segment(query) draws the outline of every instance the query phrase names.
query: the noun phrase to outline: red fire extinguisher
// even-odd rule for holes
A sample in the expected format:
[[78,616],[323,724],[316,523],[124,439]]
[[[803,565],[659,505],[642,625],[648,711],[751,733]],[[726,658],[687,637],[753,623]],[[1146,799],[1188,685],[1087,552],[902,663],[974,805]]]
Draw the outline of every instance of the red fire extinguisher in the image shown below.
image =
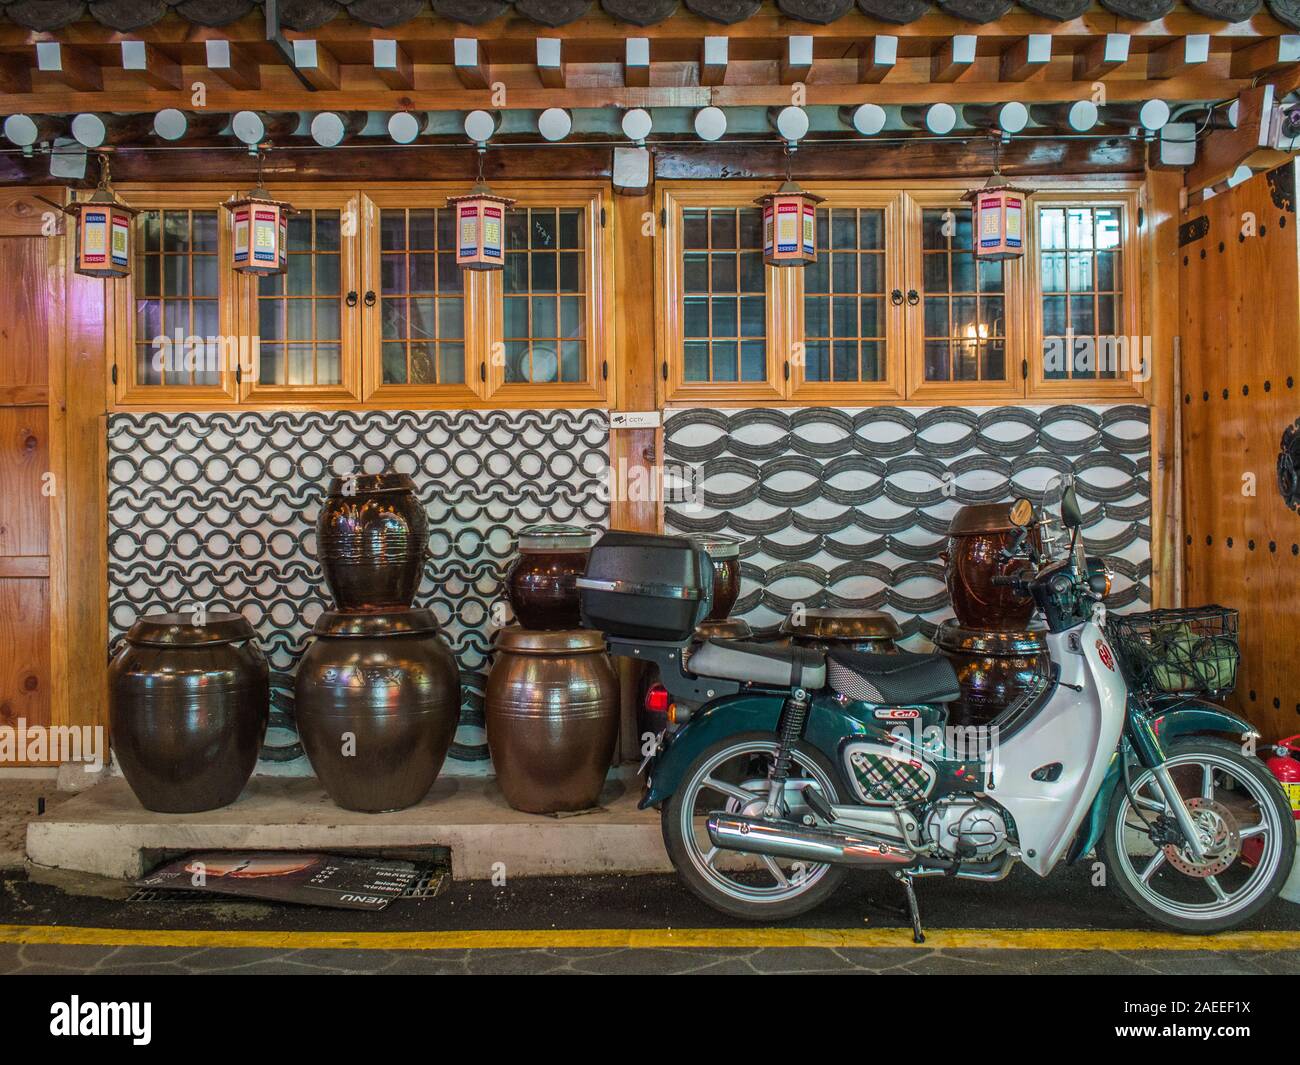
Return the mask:
[[1274,755],[1266,760],[1266,765],[1281,783],[1288,796],[1295,818],[1300,820],[1300,759],[1294,756],[1300,755],[1300,733],[1280,740],[1274,748]]
[[[1295,819],[1300,820],[1300,757],[1300,733],[1281,740],[1275,746],[1273,756],[1265,760],[1266,765],[1279,781],[1287,794]],[[1242,842],[1241,852],[1244,864],[1250,867],[1255,867],[1263,853],[1263,840],[1259,837],[1251,837]]]

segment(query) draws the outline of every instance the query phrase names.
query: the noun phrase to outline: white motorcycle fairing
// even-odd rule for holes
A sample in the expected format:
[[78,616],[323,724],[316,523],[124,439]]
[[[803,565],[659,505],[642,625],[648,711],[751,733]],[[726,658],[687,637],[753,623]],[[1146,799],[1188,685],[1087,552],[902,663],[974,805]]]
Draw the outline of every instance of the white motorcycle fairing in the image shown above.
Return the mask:
[[[1027,723],[1004,741],[996,740],[985,768],[986,793],[1009,812],[1016,825],[1022,862],[1040,876],[1045,876],[1065,853],[1103,781],[1126,719],[1127,688],[1102,629],[1090,620],[1065,631],[1047,634],[1048,651],[1059,670],[1058,686],[1046,705]],[[1031,773],[1059,762],[1062,768],[1055,779],[1035,780]]]

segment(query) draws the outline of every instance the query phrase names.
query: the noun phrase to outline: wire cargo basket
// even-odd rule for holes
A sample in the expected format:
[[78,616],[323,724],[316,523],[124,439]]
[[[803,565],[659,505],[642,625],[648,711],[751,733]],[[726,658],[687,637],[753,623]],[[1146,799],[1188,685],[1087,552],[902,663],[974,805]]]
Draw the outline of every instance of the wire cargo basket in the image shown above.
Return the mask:
[[1174,608],[1123,614],[1110,614],[1107,620],[1107,632],[1131,686],[1146,693],[1191,693],[1219,697],[1230,693],[1235,686],[1240,653],[1238,643],[1238,611],[1217,605],[1187,608]]

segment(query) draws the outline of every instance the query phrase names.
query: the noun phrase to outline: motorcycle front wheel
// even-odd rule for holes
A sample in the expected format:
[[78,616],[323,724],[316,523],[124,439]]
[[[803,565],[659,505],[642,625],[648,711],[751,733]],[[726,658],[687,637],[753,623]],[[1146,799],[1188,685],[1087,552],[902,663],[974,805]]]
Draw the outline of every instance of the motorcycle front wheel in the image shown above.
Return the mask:
[[[826,864],[747,854],[713,847],[704,822],[714,810],[760,816],[768,796],[767,774],[778,748],[770,732],[749,732],[726,738],[703,751],[688,768],[679,787],[662,807],[662,827],[667,852],[681,880],[691,892],[715,909],[732,916],[753,921],[778,920],[803,914],[827,899],[840,886],[845,870]],[[803,787],[813,783],[832,804],[841,801],[835,770],[826,757],[810,745],[798,743],[793,750],[791,776],[785,790],[789,816],[797,821],[806,810],[800,797]]]
[[[1122,784],[1114,790],[1099,851],[1109,883],[1134,905],[1159,922],[1186,934],[1210,934],[1239,926],[1269,904],[1280,891],[1293,865],[1296,845],[1292,814],[1283,792],[1264,765],[1232,743],[1216,739],[1196,738],[1174,743],[1165,764],[1198,831],[1204,857],[1196,859],[1185,845],[1155,844]],[[1151,770],[1143,769],[1132,776],[1131,792],[1147,823],[1173,814]]]

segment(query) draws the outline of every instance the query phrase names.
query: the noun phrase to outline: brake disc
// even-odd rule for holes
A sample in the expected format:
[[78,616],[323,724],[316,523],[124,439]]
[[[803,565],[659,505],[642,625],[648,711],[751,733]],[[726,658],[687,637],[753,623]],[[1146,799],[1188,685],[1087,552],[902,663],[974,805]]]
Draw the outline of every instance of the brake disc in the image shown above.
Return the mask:
[[1196,828],[1205,858],[1199,862],[1185,849],[1171,843],[1162,847],[1171,866],[1186,875],[1201,878],[1218,875],[1228,869],[1240,854],[1241,843],[1238,824],[1234,815],[1220,803],[1198,797],[1187,800],[1185,804]]

